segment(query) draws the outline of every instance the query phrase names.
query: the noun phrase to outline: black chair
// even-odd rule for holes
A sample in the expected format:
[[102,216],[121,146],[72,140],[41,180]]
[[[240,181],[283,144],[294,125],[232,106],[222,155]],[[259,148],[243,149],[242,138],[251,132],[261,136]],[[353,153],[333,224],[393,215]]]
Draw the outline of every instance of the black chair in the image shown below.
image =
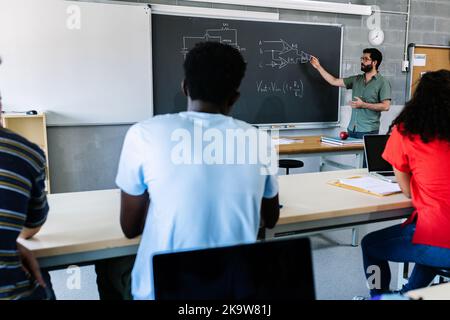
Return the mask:
[[299,160],[289,159],[280,159],[279,162],[279,168],[287,169],[286,170],[286,175],[289,175],[289,171],[290,169],[299,168],[303,167],[304,165],[303,161]]
[[308,238],[283,239],[282,240],[264,241],[248,244],[204,249],[186,250],[169,253],[158,253],[153,256],[153,275],[155,296],[156,300],[270,300],[315,300],[314,276],[310,243]]

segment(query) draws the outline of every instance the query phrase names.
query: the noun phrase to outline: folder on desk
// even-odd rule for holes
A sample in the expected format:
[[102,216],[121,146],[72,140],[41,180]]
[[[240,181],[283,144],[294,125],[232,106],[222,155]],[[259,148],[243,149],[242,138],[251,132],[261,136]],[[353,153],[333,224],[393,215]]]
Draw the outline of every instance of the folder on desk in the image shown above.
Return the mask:
[[364,176],[357,176],[344,179],[340,179],[329,182],[332,185],[356,191],[374,195],[382,197],[402,192],[398,184],[399,183],[393,183],[382,180],[374,177]]

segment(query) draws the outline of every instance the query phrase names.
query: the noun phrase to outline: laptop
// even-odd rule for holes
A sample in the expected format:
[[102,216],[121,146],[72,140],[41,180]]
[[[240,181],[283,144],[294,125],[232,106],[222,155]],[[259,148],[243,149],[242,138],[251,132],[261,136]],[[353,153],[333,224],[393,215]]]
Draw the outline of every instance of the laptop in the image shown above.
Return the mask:
[[171,253],[155,254],[153,258],[155,300],[234,300],[251,299],[262,300],[266,299],[275,300],[315,300],[315,295],[313,271],[310,243],[309,238],[299,238],[295,239],[266,241],[250,244]]
[[393,169],[392,165],[383,159],[382,157],[389,135],[364,135],[364,147],[366,159],[369,175],[376,177],[385,181],[391,182],[393,183],[397,182]]

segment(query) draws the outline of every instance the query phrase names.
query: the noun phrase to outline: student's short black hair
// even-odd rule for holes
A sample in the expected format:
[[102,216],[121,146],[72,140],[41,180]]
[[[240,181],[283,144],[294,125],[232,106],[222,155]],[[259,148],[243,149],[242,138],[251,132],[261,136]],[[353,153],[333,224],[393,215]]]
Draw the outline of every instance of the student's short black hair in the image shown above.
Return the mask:
[[188,52],[184,63],[185,81],[189,95],[192,100],[200,100],[216,104],[222,104],[236,92],[237,92],[245,73],[246,65],[242,56],[238,50],[231,46],[216,42],[202,42],[195,45],[195,47]]
[[378,49],[374,48],[367,48],[363,50],[364,55],[365,54],[370,54],[370,58],[374,61],[377,61],[376,68],[378,70],[383,58],[382,54]]

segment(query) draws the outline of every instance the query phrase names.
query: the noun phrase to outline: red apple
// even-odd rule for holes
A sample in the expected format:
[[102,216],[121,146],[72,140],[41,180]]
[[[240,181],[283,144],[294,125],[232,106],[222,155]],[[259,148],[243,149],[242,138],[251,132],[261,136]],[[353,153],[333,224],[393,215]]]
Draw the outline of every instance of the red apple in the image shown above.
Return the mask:
[[341,132],[340,132],[339,136],[341,140],[346,140],[348,137],[349,136],[347,132],[343,131]]

